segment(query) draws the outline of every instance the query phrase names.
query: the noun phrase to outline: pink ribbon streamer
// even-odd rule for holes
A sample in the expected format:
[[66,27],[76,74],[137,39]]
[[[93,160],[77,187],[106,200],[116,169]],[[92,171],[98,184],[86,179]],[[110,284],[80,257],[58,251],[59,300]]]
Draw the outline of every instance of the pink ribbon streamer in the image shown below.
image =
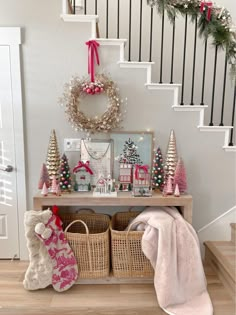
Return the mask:
[[55,204],[52,208],[52,211],[55,216],[56,220],[55,219],[55,224],[60,228],[61,228],[62,222],[58,214],[59,210],[59,209]]
[[79,161],[77,166],[73,169],[73,172],[77,172],[79,169],[84,168],[85,168],[86,172],[89,172],[92,176],[93,174],[93,172],[89,166],[89,161],[85,161],[87,162],[85,163],[81,161]]
[[210,2],[205,2],[205,0],[201,2],[200,8],[200,12],[203,13],[205,5],[207,8],[207,20],[210,21],[212,8],[213,4],[210,0]]
[[97,41],[93,40],[90,40],[86,42],[86,44],[88,47],[88,73],[90,74],[91,78],[91,82],[94,82],[95,74],[95,59],[93,58],[96,58],[97,65],[100,65],[99,57],[98,53],[98,49],[97,49],[100,45]]
[[138,180],[143,180],[146,178],[140,178],[139,175],[139,170],[144,170],[144,171],[147,175],[149,166],[147,165],[140,165],[136,164],[135,167],[135,179]]

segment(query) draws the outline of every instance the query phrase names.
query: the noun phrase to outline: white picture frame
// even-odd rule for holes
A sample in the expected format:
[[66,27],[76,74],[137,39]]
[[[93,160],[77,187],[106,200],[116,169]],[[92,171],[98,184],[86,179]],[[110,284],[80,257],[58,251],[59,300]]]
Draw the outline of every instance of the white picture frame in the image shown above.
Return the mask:
[[81,161],[90,161],[90,167],[94,174],[91,177],[91,186],[95,186],[100,176],[103,175],[106,179],[109,175],[113,176],[113,158],[114,154],[113,152],[114,148],[113,144],[113,140],[109,139],[110,140],[81,139]]

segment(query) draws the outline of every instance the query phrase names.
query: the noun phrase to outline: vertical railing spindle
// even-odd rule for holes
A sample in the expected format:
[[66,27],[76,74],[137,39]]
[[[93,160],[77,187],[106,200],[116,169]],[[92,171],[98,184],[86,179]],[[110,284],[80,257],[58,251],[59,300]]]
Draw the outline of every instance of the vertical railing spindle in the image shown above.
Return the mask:
[[97,4],[97,0],[95,0],[95,15],[97,15],[98,9]]
[[117,39],[119,39],[119,30],[120,16],[120,0],[117,0]]
[[130,0],[129,3],[129,46],[128,57],[128,61],[131,61],[131,23],[132,21],[131,22],[132,15],[132,11],[131,13],[132,7],[132,0]]
[[196,48],[197,38],[197,34],[198,22],[197,17],[196,15],[195,22],[195,27],[194,42],[194,46],[193,63],[192,79],[192,83],[191,100],[190,105],[194,105],[194,89],[195,77],[195,73],[196,57]]
[[182,80],[182,88],[181,97],[181,101],[180,105],[184,105],[184,91],[185,75],[185,66],[186,50],[187,34],[187,29],[188,17],[186,13],[185,20],[185,26],[184,43],[184,48],[183,59],[183,63]]
[[141,62],[141,58],[142,44],[142,0],[140,0],[140,23],[139,38],[139,57],[138,61]]
[[204,55],[203,70],[202,88],[202,92],[201,101],[200,105],[204,105],[204,100],[205,84],[205,79],[206,65],[207,51],[207,47],[208,43],[206,38],[205,42]]
[[73,0],[73,14],[76,14],[76,0]]
[[227,68],[227,55],[226,53],[225,60],[224,75],[223,88],[222,97],[222,101],[221,116],[221,121],[219,125],[220,126],[224,126],[223,121],[224,112],[225,98],[225,92],[226,84]]
[[213,123],[214,107],[215,91],[216,75],[217,62],[218,50],[218,46],[216,46],[215,49],[215,56],[214,65],[213,80],[212,95],[211,110],[211,114],[209,126],[213,126],[214,125]]
[[164,33],[165,17],[165,11],[163,7],[162,20],[162,27],[161,42],[161,50],[160,65],[160,79],[159,83],[161,84],[163,83],[162,81],[163,65],[163,55],[164,39]]
[[106,2],[106,38],[108,38],[108,31],[109,17],[109,13],[108,0]]
[[173,24],[172,39],[172,49],[171,64],[171,72],[170,83],[173,84],[173,74],[174,62],[174,58],[175,42],[175,18],[174,16]]
[[84,0],[84,13],[86,16],[87,12],[87,0]]
[[149,62],[152,62],[152,41],[153,25],[153,7],[151,7],[151,11],[149,12],[151,12],[150,23],[150,41],[149,56]]
[[[236,86],[235,84],[234,93],[233,104],[232,119],[231,126],[234,127],[234,123],[235,111],[236,95]],[[229,146],[233,146],[233,138],[234,128],[231,129],[230,141]]]

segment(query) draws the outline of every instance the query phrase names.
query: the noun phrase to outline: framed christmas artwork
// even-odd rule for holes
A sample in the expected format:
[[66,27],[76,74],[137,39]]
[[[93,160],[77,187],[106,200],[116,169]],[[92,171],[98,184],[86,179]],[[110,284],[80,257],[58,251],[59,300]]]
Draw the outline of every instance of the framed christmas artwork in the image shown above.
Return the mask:
[[113,176],[113,161],[114,157],[113,148],[113,140],[97,140],[91,139],[93,140],[81,139],[81,161],[89,161],[90,166],[93,171],[93,175],[91,178],[91,185],[95,186],[102,175],[105,179],[109,175]]
[[153,156],[153,140],[154,136],[153,132],[146,132],[142,131],[138,132],[128,131],[123,132],[112,132],[110,136],[111,139],[114,143],[114,173],[113,177],[117,180],[122,184],[123,188],[122,190],[130,190],[129,187],[132,180],[132,170],[135,164],[145,165],[149,165],[150,169],[152,168]]

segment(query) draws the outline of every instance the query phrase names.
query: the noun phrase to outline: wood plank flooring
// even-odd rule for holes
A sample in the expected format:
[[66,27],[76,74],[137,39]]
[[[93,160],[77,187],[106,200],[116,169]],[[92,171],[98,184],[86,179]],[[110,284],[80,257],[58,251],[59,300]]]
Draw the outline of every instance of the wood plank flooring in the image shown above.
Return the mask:
[[[158,306],[154,289],[152,284],[138,284],[132,285],[128,284],[110,285],[76,285],[68,291],[61,293],[55,292],[51,287],[43,290],[30,292],[23,289],[22,282],[28,263],[16,261],[0,261],[0,314],[3,315],[67,315],[166,315]],[[210,267],[206,266],[205,271],[207,276],[208,288],[214,307],[214,315],[235,315],[235,305],[229,294]]]

